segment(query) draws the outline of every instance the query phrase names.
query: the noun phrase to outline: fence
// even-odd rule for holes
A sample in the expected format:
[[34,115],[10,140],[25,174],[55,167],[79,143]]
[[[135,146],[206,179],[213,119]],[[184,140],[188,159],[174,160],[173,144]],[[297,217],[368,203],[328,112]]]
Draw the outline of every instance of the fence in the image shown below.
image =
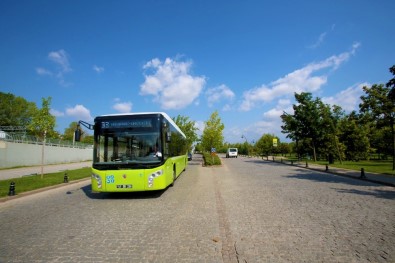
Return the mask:
[[[21,143],[43,145],[42,139],[38,138],[34,136],[24,134],[12,133],[6,133],[2,131],[0,131],[0,140],[9,142],[20,143]],[[51,138],[47,138],[44,145],[51,146],[63,147],[78,148],[83,149],[88,148],[92,148],[92,146],[93,145],[84,143],[58,139]]]
[[77,162],[92,160],[93,154],[93,148],[91,144],[77,143],[55,139],[50,139],[46,140],[45,144],[39,139],[35,137],[22,134],[7,134],[0,134],[0,168],[6,168],[22,166],[29,166],[40,165],[42,161],[42,152],[44,149],[44,164],[53,164]]

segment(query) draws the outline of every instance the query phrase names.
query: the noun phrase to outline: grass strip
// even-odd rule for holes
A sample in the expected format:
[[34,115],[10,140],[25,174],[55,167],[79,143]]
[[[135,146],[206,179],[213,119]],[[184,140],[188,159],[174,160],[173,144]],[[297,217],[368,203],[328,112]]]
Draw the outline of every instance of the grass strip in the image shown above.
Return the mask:
[[392,160],[371,160],[349,161],[342,161],[342,163],[339,161],[335,161],[334,164],[329,164],[328,161],[316,161],[303,159],[298,161],[296,158],[286,158],[277,156],[274,160],[279,161],[282,159],[287,162],[293,161],[293,162],[313,164],[325,166],[326,164],[330,169],[330,167],[346,169],[350,170],[361,171],[361,168],[364,168],[365,172],[369,172],[373,173],[384,174],[395,176],[395,171],[392,170]]
[[67,174],[69,182],[72,181],[90,177],[91,175],[91,168],[86,167],[79,169],[73,170],[69,170],[53,173],[44,174],[42,180],[40,174],[4,180],[0,180],[0,197],[4,197],[8,195],[11,182],[15,182],[15,194],[17,194],[42,188],[55,185],[62,184],[64,183],[64,177],[66,172]]

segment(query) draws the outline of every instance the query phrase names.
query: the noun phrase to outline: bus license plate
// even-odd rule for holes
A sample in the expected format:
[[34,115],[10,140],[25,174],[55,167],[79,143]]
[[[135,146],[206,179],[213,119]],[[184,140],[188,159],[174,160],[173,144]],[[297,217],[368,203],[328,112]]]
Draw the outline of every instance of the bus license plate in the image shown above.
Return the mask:
[[124,189],[122,188],[128,189],[132,188],[132,185],[116,185],[116,188]]

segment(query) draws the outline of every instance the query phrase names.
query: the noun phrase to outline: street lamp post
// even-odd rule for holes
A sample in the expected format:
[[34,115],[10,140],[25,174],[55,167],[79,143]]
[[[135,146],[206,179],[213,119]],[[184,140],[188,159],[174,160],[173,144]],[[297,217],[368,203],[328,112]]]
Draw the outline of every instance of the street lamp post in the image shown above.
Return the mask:
[[249,146],[247,138],[243,135],[242,134],[241,138],[244,138],[247,144],[247,156],[249,156]]

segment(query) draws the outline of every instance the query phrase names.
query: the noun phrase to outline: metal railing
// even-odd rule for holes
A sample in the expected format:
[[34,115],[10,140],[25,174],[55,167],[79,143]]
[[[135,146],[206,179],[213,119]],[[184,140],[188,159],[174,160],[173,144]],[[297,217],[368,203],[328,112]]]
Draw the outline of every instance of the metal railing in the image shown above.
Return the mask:
[[[42,139],[38,138],[34,136],[22,134],[12,133],[5,133],[3,132],[0,137],[0,141],[6,141],[10,142],[19,143],[33,144],[42,145],[43,143]],[[48,146],[66,147],[75,148],[86,149],[93,148],[93,145],[80,142],[76,142],[65,140],[50,138],[46,138],[45,145]]]

